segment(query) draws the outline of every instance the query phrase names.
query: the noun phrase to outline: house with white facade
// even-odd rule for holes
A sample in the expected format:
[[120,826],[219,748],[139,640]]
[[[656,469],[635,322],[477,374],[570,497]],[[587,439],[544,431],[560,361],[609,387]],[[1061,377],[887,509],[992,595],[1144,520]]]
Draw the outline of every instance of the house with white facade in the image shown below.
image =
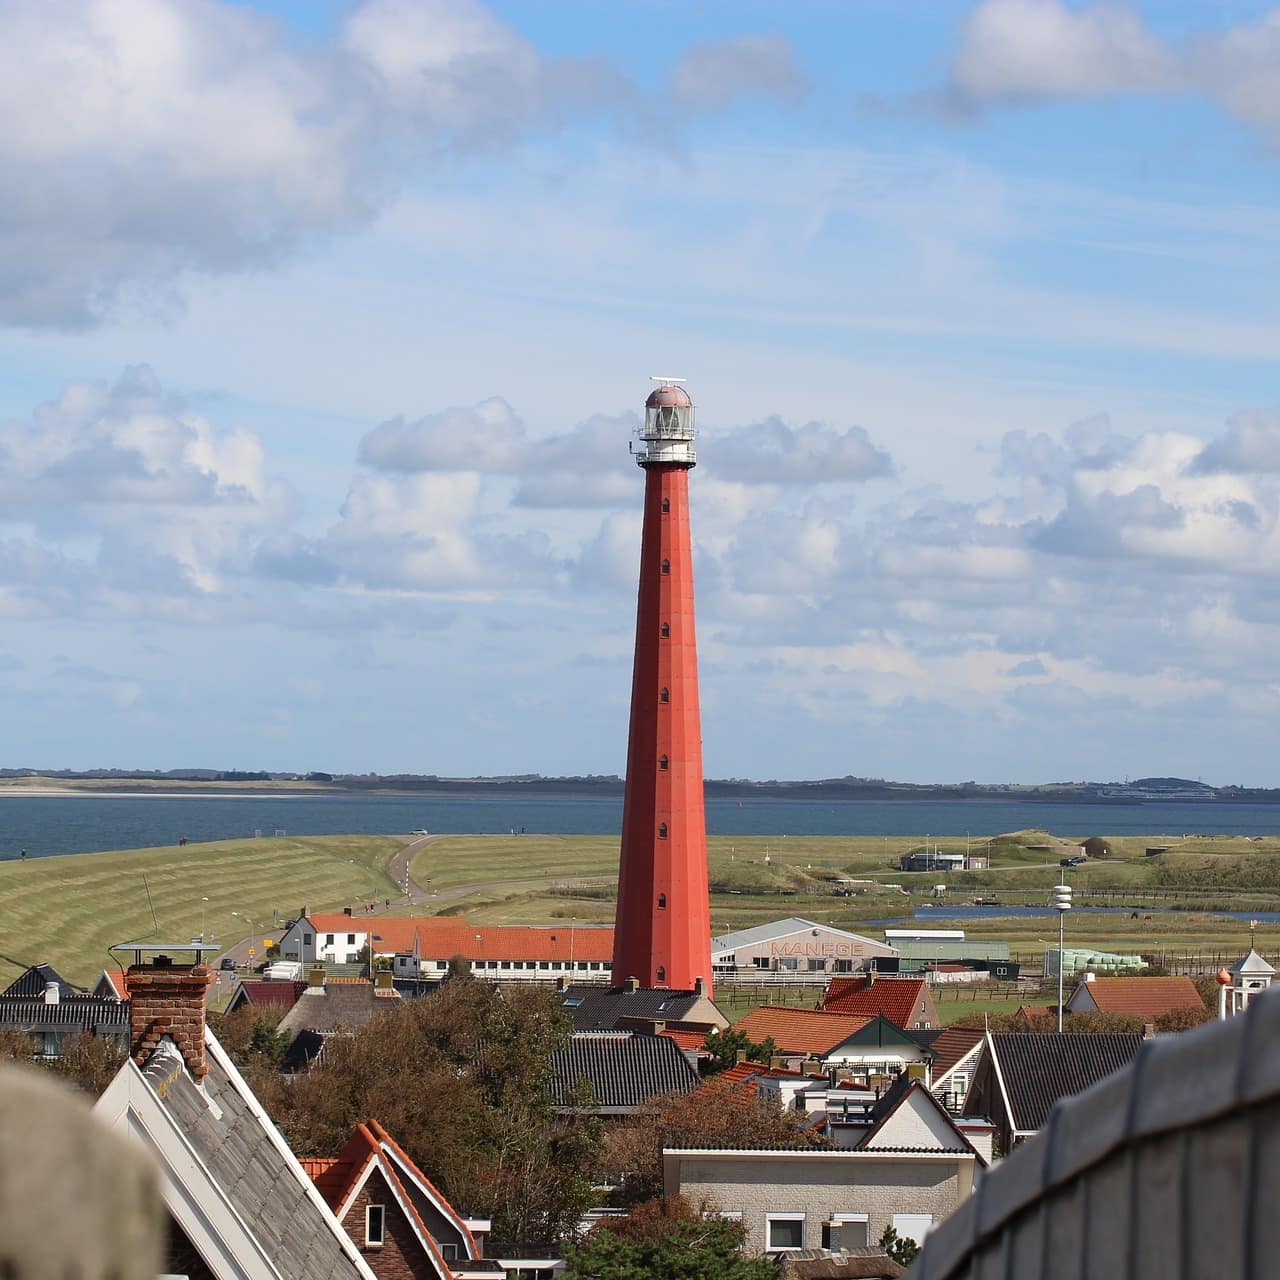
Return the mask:
[[870,967],[874,958],[897,956],[895,949],[883,942],[799,917],[793,917],[712,938],[712,962],[715,979],[721,980],[772,973],[800,976],[858,972]]

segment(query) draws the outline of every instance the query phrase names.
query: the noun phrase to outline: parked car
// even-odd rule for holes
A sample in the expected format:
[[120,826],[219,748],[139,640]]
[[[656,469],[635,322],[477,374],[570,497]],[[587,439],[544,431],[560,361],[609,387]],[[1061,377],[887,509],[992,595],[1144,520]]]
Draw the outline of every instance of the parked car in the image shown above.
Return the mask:
[[229,956],[221,957],[220,964],[220,969],[227,971],[234,971],[237,967],[234,959]]

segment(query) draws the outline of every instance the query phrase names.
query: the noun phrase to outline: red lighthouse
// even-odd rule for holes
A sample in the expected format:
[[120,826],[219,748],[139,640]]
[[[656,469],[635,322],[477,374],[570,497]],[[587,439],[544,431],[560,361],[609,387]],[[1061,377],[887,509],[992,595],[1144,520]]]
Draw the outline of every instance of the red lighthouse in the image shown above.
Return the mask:
[[693,403],[676,379],[663,379],[647,400],[636,458],[646,475],[630,726],[613,965],[615,985],[635,977],[642,987],[692,991],[698,978],[711,995],[710,923],[691,542],[688,502],[688,473],[695,464]]

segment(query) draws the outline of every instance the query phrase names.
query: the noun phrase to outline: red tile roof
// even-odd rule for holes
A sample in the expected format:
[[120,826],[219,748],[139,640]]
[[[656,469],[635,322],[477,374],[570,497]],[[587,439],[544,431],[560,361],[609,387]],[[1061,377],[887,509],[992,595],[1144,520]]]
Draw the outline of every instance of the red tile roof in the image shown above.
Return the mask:
[[683,1050],[702,1051],[706,1050],[706,1033],[701,1031],[689,1031],[677,1029],[669,1029],[661,1033],[674,1041]]
[[448,959],[460,954],[471,960],[509,960],[611,962],[613,951],[613,928],[592,926],[560,926],[537,927],[473,925],[463,918],[450,916],[412,917],[312,914],[308,918],[316,933],[379,935],[373,948],[376,953],[413,952],[416,935],[419,955],[426,959]]
[[771,1038],[781,1052],[825,1055],[872,1021],[871,1017],[854,1014],[799,1009],[777,1006],[761,1006],[749,1014],[737,1024],[736,1029],[744,1031],[753,1042],[760,1043]]
[[1185,976],[1164,977],[1131,977],[1099,978],[1084,985],[1100,1012],[1134,1017],[1153,1018],[1179,1009],[1204,1011],[1204,1002],[1191,979]]
[[913,1014],[926,989],[926,981],[920,978],[875,978],[852,977],[831,979],[821,1007],[824,1011],[854,1014],[870,1017],[882,1015],[899,1028],[910,1028],[914,1022]]
[[396,1142],[375,1119],[358,1125],[336,1158],[303,1160],[303,1168],[312,1177],[317,1189],[336,1215],[359,1184],[369,1165],[377,1161],[381,1173],[403,1208],[407,1210],[426,1247],[432,1252],[439,1265],[439,1273],[447,1275],[451,1270],[421,1217],[411,1196],[406,1193],[401,1176],[402,1172],[422,1185],[442,1213],[449,1217],[468,1243],[470,1256],[475,1257],[478,1252],[469,1227]]
[[114,990],[119,999],[125,1000],[129,998],[124,979],[124,974],[118,970],[105,968],[102,975]]

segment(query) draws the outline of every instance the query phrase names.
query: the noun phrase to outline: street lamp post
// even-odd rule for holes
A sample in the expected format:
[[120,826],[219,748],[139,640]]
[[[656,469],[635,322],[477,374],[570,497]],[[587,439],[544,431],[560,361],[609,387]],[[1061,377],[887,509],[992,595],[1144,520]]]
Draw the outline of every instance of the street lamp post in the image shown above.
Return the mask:
[[202,896],[201,900],[202,908],[202,917],[200,937],[202,943],[206,941],[206,921],[207,905],[209,900],[207,896]]
[[1063,1030],[1064,992],[1064,971],[1065,967],[1064,948],[1064,927],[1065,915],[1072,907],[1072,888],[1065,883],[1065,872],[1060,872],[1060,883],[1053,887],[1051,905],[1059,914],[1058,983],[1058,1013],[1057,1030],[1060,1035]]
[[256,935],[256,927],[253,919],[247,912],[231,911],[232,915],[243,919],[247,921],[250,931],[249,944],[250,960],[254,959],[254,939]]

